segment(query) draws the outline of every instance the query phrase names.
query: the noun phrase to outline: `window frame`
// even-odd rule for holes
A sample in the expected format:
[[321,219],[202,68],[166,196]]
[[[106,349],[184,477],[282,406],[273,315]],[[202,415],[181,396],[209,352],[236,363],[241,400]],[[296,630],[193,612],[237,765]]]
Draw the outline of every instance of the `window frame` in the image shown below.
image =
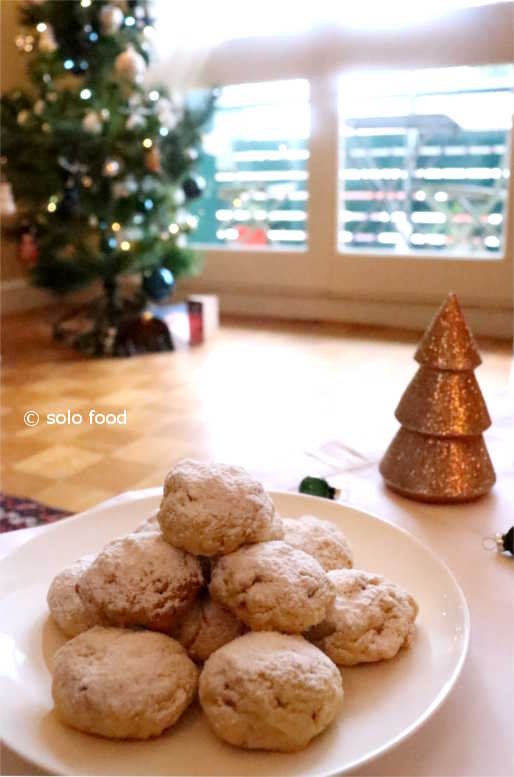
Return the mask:
[[370,321],[374,323],[414,326],[425,320],[423,310],[438,304],[449,290],[456,292],[462,303],[475,311],[472,321],[485,334],[511,335],[513,280],[513,136],[510,132],[510,177],[505,222],[504,254],[502,258],[458,257],[427,253],[402,255],[373,252],[340,252],[338,246],[338,191],[339,151],[338,85],[340,76],[355,69],[399,69],[501,64],[514,61],[514,44],[512,33],[514,2],[461,9],[434,20],[403,29],[373,32],[326,25],[299,36],[236,40],[224,43],[197,57],[202,63],[195,75],[194,86],[219,86],[237,83],[305,78],[310,82],[311,118],[310,156],[308,161],[307,242],[306,248],[198,246],[206,259],[204,273],[186,288],[219,292],[229,311],[301,317]]

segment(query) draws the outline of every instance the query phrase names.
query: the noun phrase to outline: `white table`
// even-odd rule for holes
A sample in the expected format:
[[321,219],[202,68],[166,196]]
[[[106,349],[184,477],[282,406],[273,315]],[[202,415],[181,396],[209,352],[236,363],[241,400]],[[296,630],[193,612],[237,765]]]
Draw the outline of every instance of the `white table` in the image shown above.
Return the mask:
[[[514,434],[508,417],[505,425],[498,424],[486,438],[498,474],[498,483],[490,495],[475,503],[450,507],[426,505],[404,499],[386,490],[378,473],[376,463],[357,465],[331,478],[332,482],[343,489],[342,500],[380,516],[412,533],[433,549],[446,562],[457,578],[469,603],[472,627],[470,650],[461,677],[442,709],[420,730],[394,750],[361,769],[358,775],[441,775],[510,777],[513,772],[514,690],[514,559],[484,550],[481,539],[500,530],[503,534],[514,521]],[[43,774],[4,747],[1,774]],[[20,530],[0,536],[0,557],[33,536],[45,528]],[[304,461],[303,473],[321,471],[323,467],[310,458]],[[269,487],[285,486],[269,475],[266,479]]]

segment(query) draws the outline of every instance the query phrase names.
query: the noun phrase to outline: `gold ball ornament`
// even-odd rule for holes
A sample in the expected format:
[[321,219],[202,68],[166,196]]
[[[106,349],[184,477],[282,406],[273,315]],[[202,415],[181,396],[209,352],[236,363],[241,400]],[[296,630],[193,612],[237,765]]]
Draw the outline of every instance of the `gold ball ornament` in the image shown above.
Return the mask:
[[154,146],[145,153],[145,166],[148,171],[154,173],[158,173],[161,168],[161,162],[160,153],[159,149]]
[[122,52],[116,57],[114,65],[115,71],[120,80],[132,83],[141,83],[146,69],[146,62],[142,55],[137,52],[133,46],[128,46],[126,50]]

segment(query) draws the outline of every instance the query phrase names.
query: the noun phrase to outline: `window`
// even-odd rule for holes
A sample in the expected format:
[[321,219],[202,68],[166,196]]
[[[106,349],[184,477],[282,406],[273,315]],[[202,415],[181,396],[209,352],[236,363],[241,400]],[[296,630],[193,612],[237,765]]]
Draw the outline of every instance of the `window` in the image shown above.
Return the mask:
[[199,204],[190,210],[199,218],[199,227],[194,236],[195,243],[211,245],[294,247],[301,250],[305,245],[307,237],[308,159],[309,155],[308,145],[310,128],[309,85],[305,80],[235,85],[222,88],[211,124],[204,138],[204,154],[198,172],[209,184]]
[[[382,4],[372,1],[357,6],[324,2],[327,22],[299,31],[300,11],[290,34],[264,35],[260,19],[242,38],[235,37],[231,17],[219,16],[225,40],[168,58],[169,84],[181,73],[190,74],[191,86],[222,86],[221,100],[206,138],[207,157],[198,173],[208,181],[207,197],[194,203],[201,218],[195,238],[206,260],[202,275],[188,284],[188,290],[219,293],[225,312],[313,319],[326,319],[422,328],[450,289],[458,295],[477,334],[512,335],[513,235],[512,201],[511,96],[514,54],[511,1],[484,6],[445,10],[472,0]],[[411,16],[423,6],[427,13],[413,23]],[[322,6],[308,6],[319,23]],[[355,12],[361,17],[362,25],[348,18]]]
[[459,256],[487,256],[493,259],[503,255],[509,170],[509,146],[512,106],[513,66],[462,67],[365,74],[350,74],[342,80],[340,99],[342,127],[339,248],[343,251],[380,250],[402,254],[426,252]]

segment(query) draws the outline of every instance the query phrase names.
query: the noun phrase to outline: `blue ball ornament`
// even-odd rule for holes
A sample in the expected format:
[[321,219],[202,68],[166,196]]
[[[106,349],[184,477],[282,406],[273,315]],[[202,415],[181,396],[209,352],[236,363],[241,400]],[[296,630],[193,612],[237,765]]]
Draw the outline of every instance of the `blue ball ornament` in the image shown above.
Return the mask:
[[158,267],[143,276],[143,288],[149,298],[156,302],[158,302],[166,298],[172,293],[175,283],[174,277],[172,273],[168,268],[162,267]]

